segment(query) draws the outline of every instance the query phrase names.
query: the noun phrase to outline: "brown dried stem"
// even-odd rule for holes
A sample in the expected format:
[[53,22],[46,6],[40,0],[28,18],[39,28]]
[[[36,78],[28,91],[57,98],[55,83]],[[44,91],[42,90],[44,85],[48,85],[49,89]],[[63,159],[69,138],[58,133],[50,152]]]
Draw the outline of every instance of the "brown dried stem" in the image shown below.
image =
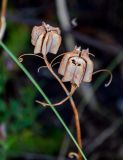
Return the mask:
[[[80,125],[78,112],[76,106],[72,97],[69,98],[70,102],[74,115],[75,125],[76,126],[77,140],[79,145],[82,149],[81,133]],[[67,95],[68,97],[70,94],[63,82],[61,80],[55,73],[52,68],[50,63],[48,61],[46,56],[44,54],[44,60],[46,64],[47,67],[52,74],[57,80],[60,84],[63,89]],[[78,153],[78,160],[82,160],[82,157],[80,153]]]
[[3,16],[4,18],[6,14],[7,2],[8,0],[2,0],[1,15],[1,18]]
[[6,26],[6,18],[5,20],[6,12],[7,4],[7,0],[2,0],[2,4],[0,18],[0,39],[1,41],[3,37],[5,32]]

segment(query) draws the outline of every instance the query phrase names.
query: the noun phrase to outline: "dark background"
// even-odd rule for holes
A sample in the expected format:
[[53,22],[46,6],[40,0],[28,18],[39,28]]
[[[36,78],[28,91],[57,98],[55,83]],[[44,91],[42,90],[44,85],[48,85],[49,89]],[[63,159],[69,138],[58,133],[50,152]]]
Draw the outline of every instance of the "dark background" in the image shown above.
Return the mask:
[[[47,0],[13,0],[8,2],[7,13],[7,29],[3,41],[12,52],[18,57],[24,53],[33,53],[33,47],[30,42],[31,38],[31,30],[34,25],[40,25],[43,20],[51,25],[60,27],[62,36],[62,43],[58,52],[58,54],[68,51],[72,51],[75,45],[81,46],[84,49],[89,48],[90,52],[94,54],[96,58],[92,58],[94,62],[95,70],[105,68],[111,69],[113,76],[113,80],[109,87],[104,87],[104,85],[108,80],[107,74],[102,73],[93,76],[93,81],[89,84],[83,82],[74,95],[74,99],[77,105],[80,116],[83,144],[83,150],[89,160],[123,160],[123,130],[122,126],[123,108],[123,55],[122,47],[123,39],[123,1],[119,0],[63,0],[57,0],[53,1]],[[67,154],[71,151],[76,151],[77,149],[59,121],[49,107],[45,109],[34,102],[38,99],[43,100],[43,99],[24,74],[11,59],[5,51],[0,48],[0,140],[0,154],[1,160],[7,159],[10,160],[18,159],[31,160],[61,160],[68,159]],[[37,68],[44,64],[42,61],[36,57],[26,56],[23,62],[24,66],[28,69],[32,76],[35,78],[52,102],[56,102],[64,97],[65,95],[59,85],[50,73],[46,69],[42,69],[38,74]],[[76,138],[73,120],[73,114],[71,110],[69,102],[68,102],[56,108]],[[49,60],[53,59],[55,55],[49,54]],[[57,73],[58,65],[53,68]],[[63,7],[61,2],[65,2],[65,6]],[[74,25],[75,19],[77,24]]]

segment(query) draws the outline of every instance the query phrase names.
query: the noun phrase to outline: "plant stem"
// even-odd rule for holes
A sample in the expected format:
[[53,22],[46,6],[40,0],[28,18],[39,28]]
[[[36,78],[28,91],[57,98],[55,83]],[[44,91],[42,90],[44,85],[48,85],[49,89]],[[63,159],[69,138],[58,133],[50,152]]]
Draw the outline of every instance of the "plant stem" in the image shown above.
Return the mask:
[[50,106],[52,110],[55,114],[65,129],[69,135],[76,146],[81,154],[83,156],[84,160],[88,160],[87,159],[82,150],[81,149],[80,145],[78,144],[71,132],[65,123],[60,115],[57,111],[53,106],[51,102],[40,87],[37,83],[33,78],[31,75],[26,69],[18,60],[14,55],[6,46],[2,41],[0,41],[0,45],[8,54],[13,60],[22,70],[26,75],[35,87],[40,93],[44,98],[45,99],[47,103],[49,103]]
[[5,19],[6,14],[7,2],[7,0],[2,0],[2,4],[0,18],[0,40],[2,40],[5,32],[6,26],[6,17]]
[[7,2],[7,0],[2,0],[1,15],[1,17],[5,17],[6,15]]
[[[76,106],[72,97],[69,98],[70,102],[74,115],[75,124],[76,128],[77,140],[80,147],[81,148],[82,148],[81,133],[80,123],[79,118],[78,112]],[[52,74],[57,80],[60,84],[63,89],[67,95],[68,97],[70,94],[66,87],[59,77],[56,75],[47,59],[46,55],[45,57],[44,55],[44,60],[49,70]],[[78,156],[79,154],[78,160],[82,160],[82,156],[81,155],[79,151],[79,153]]]

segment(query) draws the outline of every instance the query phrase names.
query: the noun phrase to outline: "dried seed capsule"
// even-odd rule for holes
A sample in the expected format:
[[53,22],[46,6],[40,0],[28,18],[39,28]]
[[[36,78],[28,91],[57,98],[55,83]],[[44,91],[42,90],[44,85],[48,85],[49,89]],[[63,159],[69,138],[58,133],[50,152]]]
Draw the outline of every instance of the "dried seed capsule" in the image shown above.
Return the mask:
[[58,73],[62,75],[63,76],[64,76],[62,80],[63,82],[67,82],[69,81],[74,84],[76,84],[79,88],[79,86],[81,82],[81,81],[86,82],[91,82],[92,78],[93,70],[93,63],[91,59],[89,57],[89,49],[80,51],[81,48],[79,47],[75,47],[75,49],[71,52],[66,53],[63,58],[60,64],[60,66],[58,70]]
[[86,66],[86,62],[80,57],[71,57],[68,61],[64,76],[62,80],[64,81],[62,82],[66,82],[69,81],[74,84],[75,84],[79,87],[80,84],[84,76]]
[[32,35],[31,33],[32,38],[31,41],[34,46],[35,46],[34,51],[35,54],[42,53],[44,55],[45,55],[49,52],[55,54],[56,54],[58,50],[61,43],[60,29],[56,27],[56,28],[49,25],[43,22],[42,25],[43,26],[35,26],[32,31]]
[[58,70],[58,73],[62,75],[66,74],[65,73],[66,68],[67,64],[68,61],[70,57],[77,56],[75,57],[79,56],[80,50],[79,51],[80,47],[79,49],[75,47],[75,49],[73,51],[64,53],[66,55],[64,55],[60,64],[60,66]]

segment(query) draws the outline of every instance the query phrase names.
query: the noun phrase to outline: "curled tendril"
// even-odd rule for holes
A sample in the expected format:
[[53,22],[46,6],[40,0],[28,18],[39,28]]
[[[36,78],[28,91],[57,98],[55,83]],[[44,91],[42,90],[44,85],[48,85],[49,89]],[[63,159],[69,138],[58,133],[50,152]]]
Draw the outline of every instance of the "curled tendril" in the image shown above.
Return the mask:
[[[40,72],[40,69],[45,68],[47,68],[47,66],[42,66],[38,68],[38,72]],[[61,62],[57,62],[55,63],[50,67],[53,67]]]
[[[71,90],[69,95],[59,102],[52,104],[53,106],[57,106],[61,105],[67,101],[74,93],[76,91],[77,87],[76,85],[72,84],[71,86]],[[38,100],[35,101],[39,104],[40,104],[45,107],[48,106],[50,106],[48,103],[42,102]]]
[[42,59],[45,59],[41,56],[36,54],[23,54],[18,58],[19,62],[23,62],[23,57],[26,56],[34,56],[38,57]]
[[[51,105],[55,106],[58,106],[66,102],[71,96],[70,94],[69,96],[68,96],[59,102]],[[38,100],[35,101],[43,106],[43,107],[50,106],[48,103],[42,102]]]
[[106,72],[110,74],[110,79],[109,80],[105,85],[105,87],[107,87],[111,84],[113,76],[112,75],[111,71],[107,69],[103,69],[93,72],[93,75],[101,72]]
[[38,68],[38,72],[40,72],[40,69],[45,68],[47,68],[47,66],[41,66]]
[[50,66],[53,67],[61,62],[57,62],[52,65]]
[[78,154],[74,152],[70,152],[68,155],[69,158],[73,159],[74,158],[79,159],[79,155]]
[[62,53],[64,54],[61,54],[56,57],[52,60],[50,64],[51,64],[52,67],[53,62],[58,58],[66,54],[67,53]]
[[95,57],[95,55],[91,53],[87,53],[90,55],[94,57]]

